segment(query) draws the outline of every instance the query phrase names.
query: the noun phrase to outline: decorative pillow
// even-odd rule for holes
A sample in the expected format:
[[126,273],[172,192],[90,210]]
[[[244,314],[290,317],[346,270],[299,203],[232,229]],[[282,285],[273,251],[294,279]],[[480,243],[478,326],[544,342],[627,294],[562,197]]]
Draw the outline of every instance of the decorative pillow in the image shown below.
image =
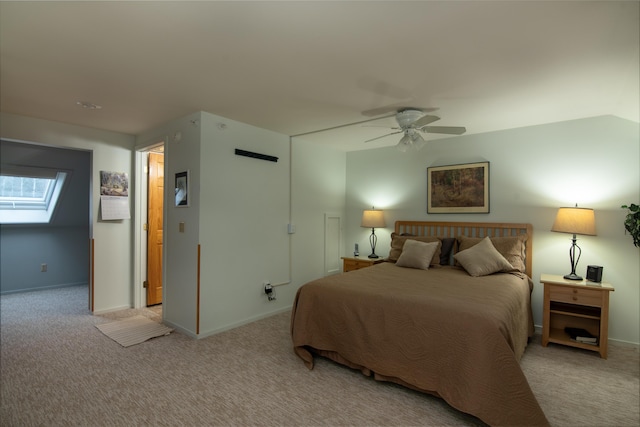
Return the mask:
[[473,277],[483,276],[503,271],[514,271],[513,267],[498,251],[494,246],[490,238],[486,237],[478,243],[467,249],[461,251],[454,255],[454,259],[459,262],[462,267]]
[[456,242],[456,238],[450,237],[448,238],[440,238],[441,242],[440,265],[451,265],[451,258],[453,250],[454,244]]
[[[427,243],[436,242],[440,243],[440,239],[436,237],[417,236],[407,235],[403,235],[401,236],[395,233],[391,234],[392,239],[391,244],[391,248],[387,260],[392,262],[396,262],[401,254],[405,243],[408,240],[414,240]],[[438,245],[431,262],[431,265],[438,265],[440,262],[440,245]]]
[[[520,272],[524,273],[526,269],[525,262],[525,243],[527,236],[523,234],[518,236],[498,237],[490,237],[491,242],[495,248],[512,266],[512,267]],[[474,238],[463,236],[458,237],[459,242],[458,251],[460,252],[470,248],[484,239],[482,238]]]
[[440,244],[440,242],[430,242],[428,243],[410,239],[405,242],[401,254],[396,262],[396,266],[428,270],[434,255]]

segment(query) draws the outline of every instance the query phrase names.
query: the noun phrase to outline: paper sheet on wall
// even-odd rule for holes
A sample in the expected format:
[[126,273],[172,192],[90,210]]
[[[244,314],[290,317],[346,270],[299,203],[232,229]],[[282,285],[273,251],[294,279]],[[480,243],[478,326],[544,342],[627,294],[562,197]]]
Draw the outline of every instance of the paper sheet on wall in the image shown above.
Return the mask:
[[111,220],[130,219],[129,199],[128,194],[129,181],[127,173],[121,172],[100,171],[101,216],[101,220]]
[[120,196],[109,196],[101,195],[101,214],[102,220],[109,220],[130,219],[129,198]]

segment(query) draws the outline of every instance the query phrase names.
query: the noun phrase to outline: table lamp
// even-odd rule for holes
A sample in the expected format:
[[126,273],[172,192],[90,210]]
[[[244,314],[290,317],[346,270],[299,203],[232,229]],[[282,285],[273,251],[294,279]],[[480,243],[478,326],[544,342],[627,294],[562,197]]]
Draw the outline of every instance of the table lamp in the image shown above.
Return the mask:
[[[581,249],[576,243],[576,234],[587,235],[596,235],[595,224],[595,217],[593,209],[581,208],[577,207],[563,207],[559,208],[553,225],[551,231],[573,234],[572,243],[569,251],[571,266],[571,273],[563,277],[568,280],[582,280],[583,278],[576,274],[576,269],[581,253]],[[578,251],[576,258],[576,247]]]
[[364,210],[362,218],[361,227],[371,228],[372,232],[369,240],[371,245],[372,253],[367,257],[373,259],[379,258],[379,256],[375,254],[375,249],[377,241],[377,237],[375,234],[375,228],[380,228],[386,226],[384,219],[382,210],[376,210],[372,208],[371,210]]

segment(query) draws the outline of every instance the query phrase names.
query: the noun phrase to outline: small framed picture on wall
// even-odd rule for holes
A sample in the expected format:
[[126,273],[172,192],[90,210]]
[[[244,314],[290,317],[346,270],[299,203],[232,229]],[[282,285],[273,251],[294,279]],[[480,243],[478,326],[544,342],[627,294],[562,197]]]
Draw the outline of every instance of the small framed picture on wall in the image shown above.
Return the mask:
[[189,207],[189,193],[188,189],[189,183],[189,171],[183,171],[175,174],[175,207]]

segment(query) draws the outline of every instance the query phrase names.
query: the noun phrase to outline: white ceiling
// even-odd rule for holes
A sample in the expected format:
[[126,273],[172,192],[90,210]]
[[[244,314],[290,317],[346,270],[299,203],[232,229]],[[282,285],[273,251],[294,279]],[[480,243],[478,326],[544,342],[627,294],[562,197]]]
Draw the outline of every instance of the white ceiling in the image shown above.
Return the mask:
[[[0,3],[0,107],[3,112],[24,115],[136,135],[174,119],[200,110],[288,135],[300,134],[373,118],[372,110],[382,111],[404,106],[440,108],[435,114],[442,118],[432,125],[466,127],[469,134],[610,114],[640,122],[639,80],[640,9],[638,1],[498,2],[476,1],[391,1],[125,2],[4,2]],[[366,144],[362,141],[388,132],[383,127],[356,126],[308,135],[308,140],[351,150],[393,145],[400,139],[397,135]],[[75,103],[80,100],[103,106],[100,110],[83,109]],[[393,125],[393,118],[370,123]],[[431,134],[428,139],[447,137]]]

